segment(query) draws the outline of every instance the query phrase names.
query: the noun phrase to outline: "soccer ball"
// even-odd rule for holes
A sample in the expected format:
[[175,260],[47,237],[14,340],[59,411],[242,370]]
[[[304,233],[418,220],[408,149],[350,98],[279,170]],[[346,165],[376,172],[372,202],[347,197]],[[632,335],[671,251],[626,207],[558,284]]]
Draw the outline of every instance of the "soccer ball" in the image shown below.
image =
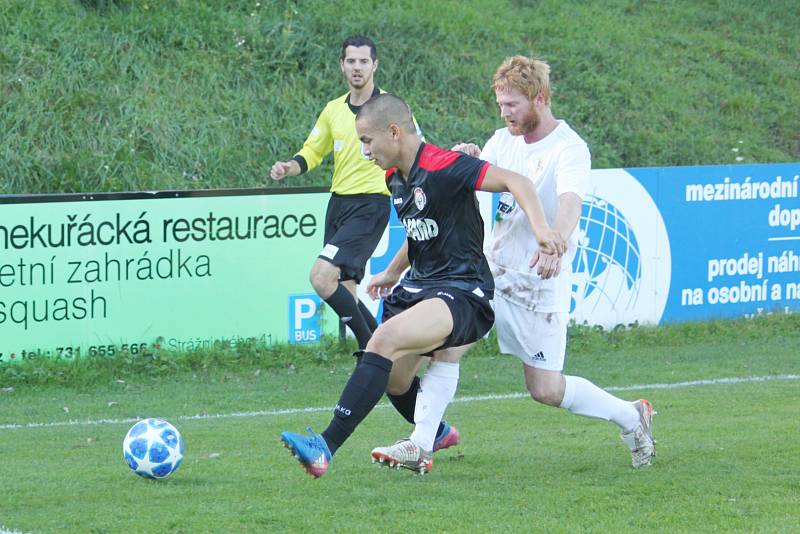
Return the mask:
[[181,462],[184,451],[184,441],[177,429],[167,421],[153,418],[149,418],[138,422],[131,427],[123,441],[123,456],[128,466],[138,475],[146,478],[157,479],[165,478],[177,470]]

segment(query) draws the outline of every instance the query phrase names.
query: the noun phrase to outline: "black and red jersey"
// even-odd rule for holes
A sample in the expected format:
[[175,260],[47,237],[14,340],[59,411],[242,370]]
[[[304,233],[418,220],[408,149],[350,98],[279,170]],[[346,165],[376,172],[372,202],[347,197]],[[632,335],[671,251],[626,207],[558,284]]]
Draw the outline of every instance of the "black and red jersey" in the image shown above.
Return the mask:
[[486,259],[483,253],[484,227],[475,192],[479,188],[489,166],[486,162],[459,152],[448,151],[422,142],[407,182],[395,167],[387,171],[386,180],[398,218],[406,228],[411,266],[401,283],[410,288],[455,287],[470,291],[479,288],[491,299],[494,287],[493,279]]

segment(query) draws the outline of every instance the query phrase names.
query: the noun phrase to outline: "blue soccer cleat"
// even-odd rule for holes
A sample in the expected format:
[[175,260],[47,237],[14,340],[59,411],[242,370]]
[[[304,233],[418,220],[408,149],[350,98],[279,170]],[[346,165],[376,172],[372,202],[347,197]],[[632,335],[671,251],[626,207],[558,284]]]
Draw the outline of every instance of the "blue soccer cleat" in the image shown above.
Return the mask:
[[436,436],[433,447],[433,452],[451,447],[457,445],[460,439],[460,434],[457,428],[448,424],[446,421],[443,421],[444,427],[441,433]]
[[315,478],[318,478],[325,474],[329,467],[332,455],[323,437],[309,429],[307,429],[311,436],[289,432],[281,432],[281,440],[285,447],[289,449],[307,472]]

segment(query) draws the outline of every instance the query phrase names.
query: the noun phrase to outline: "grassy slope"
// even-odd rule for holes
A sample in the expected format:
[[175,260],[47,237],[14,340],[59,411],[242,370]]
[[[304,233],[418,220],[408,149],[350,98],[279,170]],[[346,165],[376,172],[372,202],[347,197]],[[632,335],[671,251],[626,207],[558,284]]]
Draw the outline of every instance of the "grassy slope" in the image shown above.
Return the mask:
[[[72,0],[9,0],[0,4],[0,193],[263,186],[268,164],[298,149],[324,102],[344,90],[337,63],[339,42],[349,33],[364,32],[377,39],[382,63],[378,78],[380,85],[407,98],[431,141],[445,145],[461,139],[481,142],[499,125],[488,84],[492,71],[504,56],[516,53],[540,55],[552,63],[556,114],[569,120],[591,143],[595,167],[734,163],[737,154],[747,162],[797,161],[800,156],[800,77],[797,72],[800,14],[792,2],[770,2],[754,10],[744,1],[695,4],[687,1],[663,3],[616,1],[601,4],[557,1],[390,2],[189,1],[157,2],[119,0],[114,7],[96,10]],[[323,185],[329,180],[329,165],[317,172],[293,181],[291,185]]]

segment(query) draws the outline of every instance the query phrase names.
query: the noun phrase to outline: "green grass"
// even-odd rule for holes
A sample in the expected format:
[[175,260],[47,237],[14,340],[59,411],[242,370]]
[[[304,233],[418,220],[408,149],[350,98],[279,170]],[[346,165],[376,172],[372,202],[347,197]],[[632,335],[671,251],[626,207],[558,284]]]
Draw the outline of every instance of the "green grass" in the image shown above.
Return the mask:
[[[322,429],[330,418],[329,409],[353,367],[349,355],[333,346],[326,362],[313,353],[284,349],[284,363],[274,366],[254,355],[202,366],[199,355],[183,355],[169,372],[136,375],[126,363],[85,362],[76,377],[97,369],[93,383],[64,384],[58,380],[18,381],[0,393],[0,472],[4,497],[0,502],[0,528],[37,532],[261,532],[273,531],[376,532],[607,532],[792,531],[798,524],[800,449],[795,439],[798,379],[660,389],[641,385],[731,377],[800,375],[800,317],[783,315],[747,320],[601,331],[575,329],[566,372],[585,376],[600,385],[626,388],[616,394],[629,399],[647,396],[659,412],[654,423],[659,452],[653,468],[634,472],[613,425],[537,405],[526,397],[468,401],[467,397],[524,392],[520,363],[513,357],[498,356],[491,339],[465,357],[457,399],[447,417],[462,430],[463,440],[458,447],[437,454],[433,473],[422,477],[380,469],[368,463],[368,450],[408,434],[409,426],[387,406],[375,410],[336,457],[329,474],[312,481],[278,443],[280,430]],[[186,439],[186,457],[179,471],[167,480],[152,483],[130,474],[121,457],[121,440],[131,423],[65,424],[69,421],[136,418],[160,415],[176,424]],[[322,408],[311,413],[244,415],[305,406]],[[59,423],[64,426],[8,428],[31,423]],[[196,414],[224,415],[218,418],[191,419]],[[204,355],[207,364],[218,356]]]
[[[623,0],[604,2],[493,0],[422,2],[295,1],[86,0],[8,0],[0,3],[0,194],[260,186],[266,184],[268,167],[275,159],[290,157],[300,146],[325,102],[345,91],[338,65],[338,46],[349,33],[368,33],[378,42],[380,58],[379,85],[408,99],[430,141],[446,146],[458,140],[482,142],[500,125],[488,82],[502,58],[515,53],[540,55],[553,65],[554,114],[567,119],[590,143],[595,168],[711,164],[796,161],[800,155],[800,77],[798,70],[800,12],[790,0],[762,3],[754,10],[751,2],[639,2]],[[279,186],[326,185],[330,176],[329,162],[321,170]]]

